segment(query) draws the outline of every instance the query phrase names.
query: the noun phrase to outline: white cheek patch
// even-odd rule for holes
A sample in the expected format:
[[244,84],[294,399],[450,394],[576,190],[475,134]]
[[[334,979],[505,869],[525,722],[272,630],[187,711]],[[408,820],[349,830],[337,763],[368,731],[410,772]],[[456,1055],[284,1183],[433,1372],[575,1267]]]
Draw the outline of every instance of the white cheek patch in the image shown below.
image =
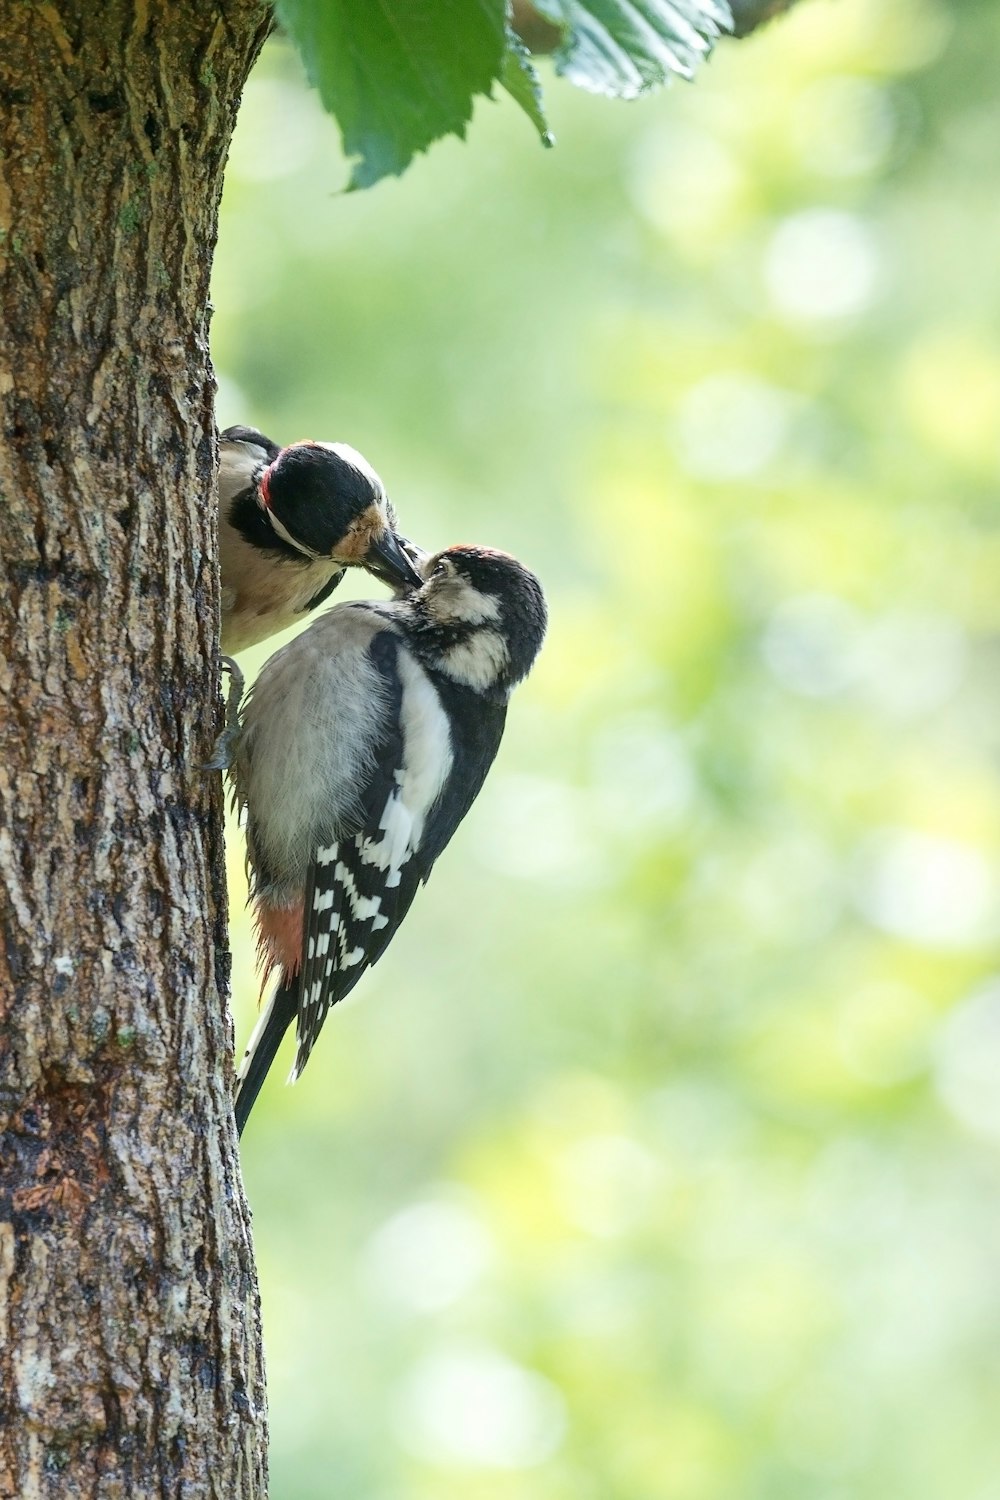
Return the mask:
[[428,602],[430,613],[439,620],[472,624],[499,623],[500,609],[497,599],[493,595],[481,593],[462,577],[454,576],[434,590]]
[[507,646],[503,638],[498,632],[484,628],[475,632],[471,637],[442,653],[440,660],[440,667],[456,681],[478,690],[486,689],[495,683],[508,664],[509,658]]

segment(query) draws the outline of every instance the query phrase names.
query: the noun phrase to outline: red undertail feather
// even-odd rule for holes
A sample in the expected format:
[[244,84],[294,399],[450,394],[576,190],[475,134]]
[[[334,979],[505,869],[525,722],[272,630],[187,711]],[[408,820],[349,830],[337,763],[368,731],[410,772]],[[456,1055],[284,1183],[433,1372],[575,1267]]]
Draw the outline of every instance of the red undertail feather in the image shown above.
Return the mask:
[[303,901],[288,907],[269,906],[261,902],[256,906],[254,916],[257,935],[257,949],[258,965],[261,971],[261,992],[262,996],[273,969],[280,968],[283,983],[288,984],[298,973],[301,967],[303,923]]

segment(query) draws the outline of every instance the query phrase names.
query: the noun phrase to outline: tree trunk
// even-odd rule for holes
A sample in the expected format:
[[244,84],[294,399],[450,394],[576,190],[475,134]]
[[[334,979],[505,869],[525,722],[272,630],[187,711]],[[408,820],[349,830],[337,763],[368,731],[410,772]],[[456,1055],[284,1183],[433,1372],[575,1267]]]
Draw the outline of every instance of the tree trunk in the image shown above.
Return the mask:
[[223,168],[242,85],[268,27],[258,0],[7,0],[0,13],[0,992],[0,1497],[261,1497],[266,1493],[265,1410],[256,1280],[232,1122],[226,914],[219,778],[200,773],[218,726],[213,384],[207,349],[208,289]]

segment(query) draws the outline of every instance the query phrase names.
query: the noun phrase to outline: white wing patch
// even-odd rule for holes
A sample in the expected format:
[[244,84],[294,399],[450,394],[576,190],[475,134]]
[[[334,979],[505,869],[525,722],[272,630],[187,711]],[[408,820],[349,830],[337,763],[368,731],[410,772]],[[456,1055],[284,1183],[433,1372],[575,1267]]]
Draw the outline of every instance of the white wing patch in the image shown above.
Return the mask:
[[385,883],[388,889],[398,885],[400,871],[415,844],[413,837],[414,818],[401,798],[403,773],[398,770],[394,773],[395,786],[386,804],[379,823],[379,830],[383,836],[380,840],[366,839],[359,845],[362,863],[374,865],[388,875]]
[[406,840],[411,850],[419,845],[427,817],[451,770],[453,757],[448,719],[437,692],[421,668],[406,651],[400,651],[398,662],[399,674],[403,684],[403,704],[404,752],[399,783],[399,803],[413,821]]

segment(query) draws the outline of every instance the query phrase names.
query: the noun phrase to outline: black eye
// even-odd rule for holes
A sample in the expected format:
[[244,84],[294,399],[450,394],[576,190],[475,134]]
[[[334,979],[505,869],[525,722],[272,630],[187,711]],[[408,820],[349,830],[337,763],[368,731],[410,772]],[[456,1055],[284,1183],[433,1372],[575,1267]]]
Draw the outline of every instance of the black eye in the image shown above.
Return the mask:
[[449,569],[447,561],[443,558],[438,560],[431,573],[431,577],[438,577],[447,576]]

